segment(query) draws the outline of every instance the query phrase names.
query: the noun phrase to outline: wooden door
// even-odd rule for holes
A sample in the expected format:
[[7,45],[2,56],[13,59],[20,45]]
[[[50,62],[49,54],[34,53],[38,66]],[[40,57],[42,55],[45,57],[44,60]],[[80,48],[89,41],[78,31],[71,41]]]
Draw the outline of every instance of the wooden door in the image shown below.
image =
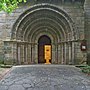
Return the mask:
[[51,58],[51,45],[45,45],[44,48],[44,57],[46,61],[47,59],[50,60]]
[[38,56],[39,58],[38,63],[45,63],[44,54],[44,45],[39,45],[39,49],[38,47],[39,51],[39,55]]
[[44,35],[40,37],[38,41],[38,63],[45,63],[46,62],[45,59],[45,45],[51,45],[51,40],[48,36]]

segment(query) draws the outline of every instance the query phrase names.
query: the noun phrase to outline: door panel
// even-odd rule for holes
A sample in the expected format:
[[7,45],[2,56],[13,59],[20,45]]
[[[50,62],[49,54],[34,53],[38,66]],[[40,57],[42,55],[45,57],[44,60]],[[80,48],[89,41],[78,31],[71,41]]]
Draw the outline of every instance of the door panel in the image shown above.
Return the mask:
[[51,58],[51,45],[44,45],[44,55],[45,61],[46,59],[50,60]]
[[44,54],[44,45],[39,45],[39,59],[38,63],[45,63]]
[[[45,45],[51,45],[51,39],[46,35],[44,35],[40,37],[38,41],[38,63],[45,63],[46,62],[45,57],[45,50],[44,49]],[[51,60],[50,59],[50,61],[51,61]]]

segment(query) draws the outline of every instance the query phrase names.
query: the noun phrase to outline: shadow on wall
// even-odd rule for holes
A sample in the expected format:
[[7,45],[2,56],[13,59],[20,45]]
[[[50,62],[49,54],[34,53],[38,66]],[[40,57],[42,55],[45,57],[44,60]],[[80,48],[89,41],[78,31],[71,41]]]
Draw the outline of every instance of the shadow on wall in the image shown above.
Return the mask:
[[87,64],[90,65],[90,53],[88,53],[87,56]]
[[0,55],[0,64],[4,64],[4,56],[1,52]]

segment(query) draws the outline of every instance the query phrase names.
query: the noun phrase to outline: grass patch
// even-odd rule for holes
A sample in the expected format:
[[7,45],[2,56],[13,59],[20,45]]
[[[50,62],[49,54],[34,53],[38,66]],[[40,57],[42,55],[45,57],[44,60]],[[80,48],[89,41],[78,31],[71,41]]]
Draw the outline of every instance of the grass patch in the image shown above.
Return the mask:
[[83,73],[90,74],[90,66],[86,65],[78,65],[80,66],[75,66],[79,68],[80,68]]
[[13,65],[8,65],[0,64],[0,68],[11,68],[12,66]]
[[89,74],[90,74],[90,66],[88,66],[81,68],[82,70],[82,72]]

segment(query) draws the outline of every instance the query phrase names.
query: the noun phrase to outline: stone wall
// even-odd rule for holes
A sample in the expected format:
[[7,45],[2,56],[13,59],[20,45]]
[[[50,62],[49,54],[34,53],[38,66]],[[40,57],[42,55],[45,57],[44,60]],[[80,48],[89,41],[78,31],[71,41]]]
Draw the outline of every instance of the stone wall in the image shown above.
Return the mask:
[[[32,2],[32,0],[30,0],[31,2],[27,4],[27,3],[23,5],[23,4],[19,6],[20,7],[13,11],[11,14],[8,14],[4,12],[0,12],[0,38],[2,39],[9,38],[11,34],[12,27],[16,20],[19,16],[20,15],[26,10],[30,8],[30,6],[34,5],[35,3],[36,5],[36,2]],[[62,3],[64,4],[60,3],[55,3],[58,4],[59,7],[67,13],[68,13],[68,14],[72,19],[74,23],[78,33],[77,38],[83,40],[84,38],[84,9],[82,4],[80,3],[73,3],[70,2],[66,3]]]
[[84,8],[85,6],[85,34],[87,42],[87,58],[89,66],[90,64],[90,0],[86,0],[85,3]]
[[[84,8],[82,3],[78,2],[62,2],[64,3],[60,2],[59,3],[57,2],[49,2],[47,3],[55,4],[60,8],[66,12],[70,16],[74,23],[75,31],[76,31],[75,33],[76,37],[75,40],[81,40],[85,39],[84,32],[84,23],[85,25],[84,21],[85,17],[84,19]],[[38,2],[32,1],[34,0],[29,0],[30,2],[29,4],[29,2],[24,4],[20,4],[19,7],[10,14],[6,14],[5,12],[0,12],[0,38],[3,40],[7,40],[5,39],[11,38],[11,33],[12,27],[16,20],[18,19],[19,15],[20,15],[26,10],[30,8],[30,6],[34,5],[38,3],[40,3],[40,1]],[[81,59],[85,56],[85,52],[84,54],[80,49],[80,46],[81,42],[75,42],[73,47],[75,50],[73,51],[74,57],[76,63],[79,63]],[[89,31],[90,33],[89,28],[90,27],[89,23],[87,23],[87,21],[89,21],[90,18],[88,17],[86,19],[87,27],[86,30],[87,28],[87,33],[86,33],[87,35]],[[88,7],[86,10],[87,14],[85,15],[88,16],[88,14],[90,6],[88,6],[86,3],[85,7]],[[90,35],[87,36],[90,37]],[[88,1],[90,0],[85,0]],[[2,44],[2,41],[1,42]]]

